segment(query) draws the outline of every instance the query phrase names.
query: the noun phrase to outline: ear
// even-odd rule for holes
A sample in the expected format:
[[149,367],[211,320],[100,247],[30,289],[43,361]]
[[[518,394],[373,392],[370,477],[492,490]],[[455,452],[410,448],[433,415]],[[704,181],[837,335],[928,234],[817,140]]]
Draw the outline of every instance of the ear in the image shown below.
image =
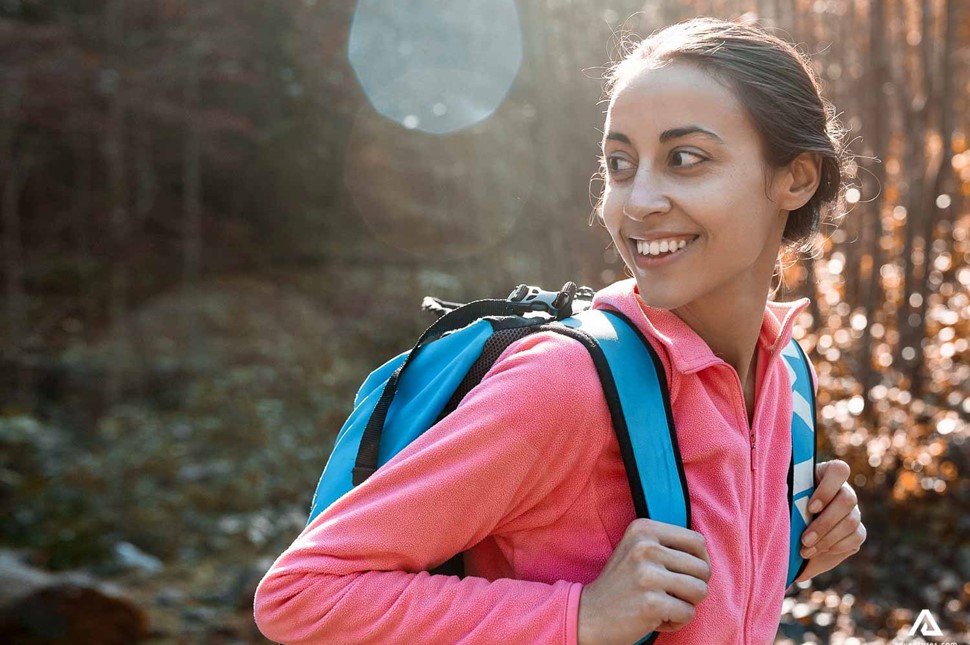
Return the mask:
[[780,176],[777,184],[778,192],[776,196],[778,206],[787,211],[791,212],[805,205],[815,193],[819,185],[821,177],[821,157],[817,153],[809,152],[802,152],[784,168],[779,170]]

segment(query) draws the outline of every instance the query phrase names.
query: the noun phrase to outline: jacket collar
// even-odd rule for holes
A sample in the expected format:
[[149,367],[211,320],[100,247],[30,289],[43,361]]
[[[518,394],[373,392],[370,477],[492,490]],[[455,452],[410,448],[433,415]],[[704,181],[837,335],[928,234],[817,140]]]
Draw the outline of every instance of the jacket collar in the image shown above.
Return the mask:
[[[725,362],[717,357],[703,339],[683,321],[670,311],[647,306],[639,296],[635,279],[631,278],[616,282],[599,291],[594,298],[593,307],[614,309],[630,318],[641,330],[661,343],[667,351],[674,369],[682,373],[693,373],[713,364]],[[759,346],[767,352],[769,364],[791,338],[795,319],[810,303],[810,298],[805,297],[791,302],[767,301],[758,341]]]

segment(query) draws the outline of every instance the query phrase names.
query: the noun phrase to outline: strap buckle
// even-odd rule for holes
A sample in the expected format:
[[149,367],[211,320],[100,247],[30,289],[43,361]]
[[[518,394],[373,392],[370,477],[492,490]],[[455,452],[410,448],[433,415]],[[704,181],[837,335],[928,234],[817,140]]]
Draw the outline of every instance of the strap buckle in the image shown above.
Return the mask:
[[524,314],[531,312],[540,312],[548,314],[558,320],[572,315],[589,308],[595,292],[587,286],[579,287],[572,281],[565,283],[560,291],[547,291],[538,287],[521,284],[512,290],[507,300],[511,309],[517,313]]

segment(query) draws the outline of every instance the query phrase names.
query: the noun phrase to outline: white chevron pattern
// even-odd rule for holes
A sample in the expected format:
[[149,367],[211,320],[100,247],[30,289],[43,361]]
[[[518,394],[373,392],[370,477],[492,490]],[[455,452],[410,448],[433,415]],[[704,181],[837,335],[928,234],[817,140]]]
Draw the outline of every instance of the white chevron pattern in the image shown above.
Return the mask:
[[808,428],[812,429],[812,412],[810,403],[797,391],[793,391],[792,398],[793,412],[802,419]]
[[[801,493],[808,490],[813,486],[814,480],[814,459],[808,459],[795,465],[793,477],[793,496],[797,497]],[[795,504],[801,514],[807,526],[810,520],[807,508],[807,503],[811,496],[806,495],[800,499],[796,500]]]
[[787,371],[789,378],[789,382],[793,386],[796,379],[797,375],[794,369],[789,361],[783,359],[783,363]]
[[794,501],[795,506],[799,512],[803,520],[807,526],[810,522],[807,507],[810,496],[806,496]]
[[800,360],[800,355],[799,357],[798,351],[793,344],[790,343],[785,345],[782,349],[781,354],[790,358]]
[[[805,424],[807,428],[814,432],[811,404],[796,390],[795,385],[798,379],[798,374],[788,360],[783,360],[788,373],[792,391],[792,402],[793,414],[798,416]],[[794,465],[793,480],[793,497],[797,497],[814,486],[814,458],[810,458]],[[806,495],[794,501],[795,505],[806,525],[811,521],[807,507],[810,496]],[[803,360],[794,344],[787,344],[782,351],[783,356],[799,361]]]
[[793,496],[797,496],[801,493],[811,488],[814,482],[814,466],[813,459],[808,459],[799,463],[795,464],[793,476]]

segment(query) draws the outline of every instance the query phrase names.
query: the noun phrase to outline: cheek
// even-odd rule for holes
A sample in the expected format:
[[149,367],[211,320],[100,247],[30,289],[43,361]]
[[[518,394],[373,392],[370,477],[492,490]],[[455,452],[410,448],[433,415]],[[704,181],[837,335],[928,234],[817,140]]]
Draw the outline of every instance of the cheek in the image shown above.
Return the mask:
[[623,205],[618,193],[614,190],[606,189],[603,194],[601,211],[604,224],[612,235],[618,229],[622,216],[622,209]]

